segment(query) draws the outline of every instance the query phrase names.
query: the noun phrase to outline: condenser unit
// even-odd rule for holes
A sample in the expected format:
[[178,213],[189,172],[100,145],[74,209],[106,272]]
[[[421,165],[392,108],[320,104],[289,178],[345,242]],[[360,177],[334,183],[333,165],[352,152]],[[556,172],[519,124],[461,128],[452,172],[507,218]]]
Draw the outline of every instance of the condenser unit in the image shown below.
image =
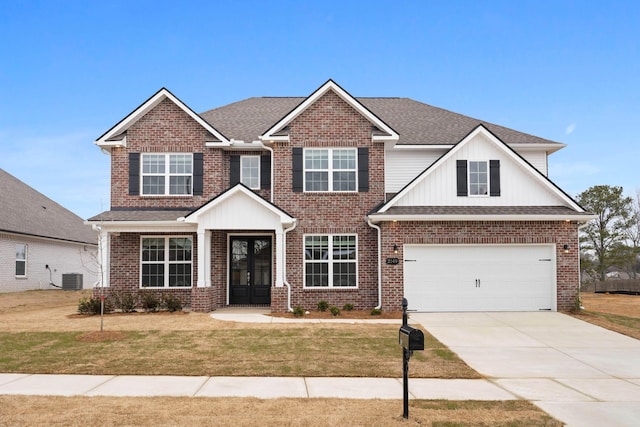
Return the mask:
[[78,273],[71,273],[69,274],[62,274],[62,290],[83,290],[83,275]]

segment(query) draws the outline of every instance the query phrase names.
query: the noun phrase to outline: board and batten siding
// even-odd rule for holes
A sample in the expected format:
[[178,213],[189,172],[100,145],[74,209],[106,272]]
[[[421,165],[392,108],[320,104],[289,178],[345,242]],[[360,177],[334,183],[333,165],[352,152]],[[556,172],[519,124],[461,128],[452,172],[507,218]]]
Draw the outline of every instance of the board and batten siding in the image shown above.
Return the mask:
[[[427,206],[431,205],[450,206],[549,206],[558,204],[557,196],[542,184],[535,174],[519,164],[510,156],[491,142],[480,135],[468,143],[443,163],[429,171],[404,197],[397,201],[396,206]],[[500,160],[501,193],[499,197],[470,196],[462,197],[457,196],[456,165],[457,160],[479,161]]]

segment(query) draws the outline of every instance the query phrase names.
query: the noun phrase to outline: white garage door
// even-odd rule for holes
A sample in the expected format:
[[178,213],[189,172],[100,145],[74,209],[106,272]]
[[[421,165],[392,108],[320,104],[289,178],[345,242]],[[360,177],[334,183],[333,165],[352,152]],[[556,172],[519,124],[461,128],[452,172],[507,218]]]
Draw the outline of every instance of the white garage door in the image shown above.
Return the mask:
[[404,250],[404,290],[410,310],[443,312],[441,311],[523,311],[556,310],[555,283],[555,247],[550,245],[531,245],[513,246],[501,245],[463,246],[405,245]]

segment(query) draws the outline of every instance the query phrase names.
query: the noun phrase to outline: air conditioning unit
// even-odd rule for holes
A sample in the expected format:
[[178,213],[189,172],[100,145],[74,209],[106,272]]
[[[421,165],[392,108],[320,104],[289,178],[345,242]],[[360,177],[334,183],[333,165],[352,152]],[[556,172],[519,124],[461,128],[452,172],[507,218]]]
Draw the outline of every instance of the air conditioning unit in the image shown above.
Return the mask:
[[70,273],[68,274],[62,274],[62,290],[83,290],[83,275],[78,273]]

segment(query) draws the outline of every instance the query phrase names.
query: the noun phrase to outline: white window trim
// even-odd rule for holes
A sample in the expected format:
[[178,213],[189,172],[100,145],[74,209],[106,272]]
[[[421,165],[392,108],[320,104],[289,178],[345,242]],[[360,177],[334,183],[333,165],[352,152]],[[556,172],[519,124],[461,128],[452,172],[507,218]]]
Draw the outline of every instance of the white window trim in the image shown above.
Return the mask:
[[[468,188],[467,192],[469,197],[478,198],[490,198],[490,162],[487,160],[469,160],[467,164],[467,182]],[[472,194],[471,191],[471,163],[484,163],[486,166],[486,175],[487,179],[486,184],[486,194]]]
[[[194,246],[194,240],[192,235],[142,235],[140,238],[140,247],[139,263],[140,267],[139,280],[139,289],[163,289],[167,290],[174,289],[189,289],[193,288],[194,279],[193,270]],[[191,240],[191,261],[169,261],[169,238],[187,238]],[[159,262],[142,261],[143,249],[143,240],[148,238],[163,239],[165,240],[164,249],[165,253],[164,260],[165,261]],[[145,264],[161,264],[165,266],[164,273],[164,281],[165,285],[161,287],[153,286],[142,287],[142,281],[143,271],[142,266]],[[191,278],[191,284],[188,286],[169,286],[169,265],[174,264],[186,264],[190,264]]]
[[[304,192],[313,193],[358,193],[358,152],[357,148],[348,147],[340,148],[327,148],[315,147],[313,148],[305,148],[303,152],[303,186]],[[306,156],[308,151],[317,151],[320,150],[328,150],[328,169],[306,169]],[[354,172],[355,181],[355,186],[354,190],[333,190],[333,171],[350,172]],[[333,151],[345,151],[347,150],[353,151],[355,155],[355,167],[352,169],[333,169]],[[326,171],[328,175],[328,190],[307,190],[307,181],[306,172],[324,172]]]
[[[258,190],[261,188],[261,184],[260,180],[261,176],[261,156],[257,155],[241,155],[240,158],[240,182],[244,184],[248,187],[253,190]],[[244,172],[243,161],[246,159],[257,159],[257,186],[250,186],[244,183],[244,177],[243,170]]]
[[[27,278],[28,276],[28,268],[27,270],[28,264],[28,245],[25,243],[16,243],[16,246],[20,245],[24,246],[24,255],[25,253],[24,259],[19,259],[16,255],[15,259],[14,268],[14,273],[16,278],[22,278],[20,279]],[[20,262],[24,262],[24,275],[18,275],[16,270],[16,265],[15,263]]]
[[[170,153],[142,153],[140,161],[140,195],[146,197],[193,197],[193,192],[194,177],[193,170],[194,168],[193,153],[172,152]],[[144,173],[144,156],[159,155],[164,156],[165,166],[165,171],[163,174],[149,173]],[[170,173],[170,159],[172,155],[183,155],[191,157],[191,173]],[[150,176],[164,176],[165,180],[164,187],[164,194],[150,194],[144,193],[144,177],[148,177]],[[170,177],[182,177],[184,176],[191,177],[189,193],[185,194],[170,194]]]
[[[359,261],[358,250],[358,238],[357,234],[339,233],[332,234],[314,233],[303,235],[302,243],[303,265],[303,289],[307,289],[320,290],[324,289],[341,290],[353,290],[359,288],[358,259]],[[305,253],[306,247],[305,242],[307,237],[312,237],[314,236],[327,236],[329,245],[328,250],[328,254],[333,254],[333,237],[340,236],[347,236],[355,238],[355,244],[356,256],[354,260],[338,260],[328,259],[328,286],[307,286],[306,277],[306,263],[320,263],[325,261],[310,260],[306,260]],[[333,286],[333,268],[334,262],[349,262],[355,264],[355,275],[356,281],[355,286]]]

